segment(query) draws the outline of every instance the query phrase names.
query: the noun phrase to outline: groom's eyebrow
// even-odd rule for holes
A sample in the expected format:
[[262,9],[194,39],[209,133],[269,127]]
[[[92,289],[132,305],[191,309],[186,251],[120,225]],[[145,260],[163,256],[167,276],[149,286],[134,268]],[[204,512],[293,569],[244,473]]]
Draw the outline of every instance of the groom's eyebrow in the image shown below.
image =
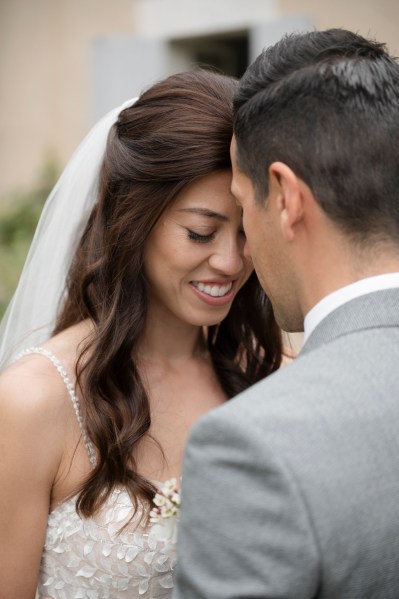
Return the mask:
[[178,211],[183,212],[193,213],[212,218],[215,218],[224,222],[229,220],[226,216],[208,209],[198,208],[194,207],[192,208],[183,208],[178,210]]

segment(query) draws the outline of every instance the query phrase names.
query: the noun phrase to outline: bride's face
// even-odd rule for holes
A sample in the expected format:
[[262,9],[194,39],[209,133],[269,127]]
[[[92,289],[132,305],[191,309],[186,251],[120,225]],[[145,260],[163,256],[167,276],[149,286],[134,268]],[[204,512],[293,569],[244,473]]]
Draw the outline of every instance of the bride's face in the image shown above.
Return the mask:
[[253,269],[252,262],[244,257],[245,236],[243,231],[241,211],[230,191],[231,175],[230,170],[216,172],[200,178],[183,188],[174,201],[164,212],[147,239],[144,257],[144,262],[148,285],[150,315],[158,314],[162,318],[172,318],[198,326],[207,326],[218,323],[226,316],[237,293],[247,280]]

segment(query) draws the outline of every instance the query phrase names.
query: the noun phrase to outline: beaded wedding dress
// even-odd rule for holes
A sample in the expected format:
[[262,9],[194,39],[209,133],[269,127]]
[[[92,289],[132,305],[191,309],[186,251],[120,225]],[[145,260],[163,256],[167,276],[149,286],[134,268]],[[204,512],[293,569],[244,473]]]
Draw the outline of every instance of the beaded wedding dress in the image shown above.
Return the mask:
[[[163,532],[163,527],[159,525],[143,527],[139,524],[140,514],[136,514],[132,521],[133,505],[127,492],[122,488],[117,488],[96,515],[86,519],[79,516],[76,511],[76,496],[65,500],[53,509],[49,516],[45,542],[41,564],[38,591],[38,598],[68,599],[170,599],[173,585],[173,572],[175,564],[175,540]],[[77,417],[90,461],[94,466],[96,461],[94,449],[84,430],[77,396],[64,368],[54,355],[41,347],[33,347],[22,352],[17,358],[30,354],[40,354],[51,360],[64,382]]]

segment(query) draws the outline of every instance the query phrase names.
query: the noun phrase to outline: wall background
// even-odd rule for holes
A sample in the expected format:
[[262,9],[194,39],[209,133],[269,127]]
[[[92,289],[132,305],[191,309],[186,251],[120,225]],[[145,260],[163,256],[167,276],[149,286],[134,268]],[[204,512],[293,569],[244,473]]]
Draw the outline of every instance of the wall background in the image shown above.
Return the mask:
[[[207,30],[211,33],[222,29],[249,27],[256,21],[282,18],[297,15],[307,18],[316,28],[343,26],[387,42],[392,52],[399,56],[399,0],[276,0],[217,0],[78,0],[0,0],[0,201],[5,199],[10,191],[32,185],[44,163],[50,156],[62,167],[90,126],[95,116],[93,52],[95,45],[113,37],[126,38],[133,36],[163,40],[168,35],[190,35]],[[139,57],[145,73],[145,55]]]

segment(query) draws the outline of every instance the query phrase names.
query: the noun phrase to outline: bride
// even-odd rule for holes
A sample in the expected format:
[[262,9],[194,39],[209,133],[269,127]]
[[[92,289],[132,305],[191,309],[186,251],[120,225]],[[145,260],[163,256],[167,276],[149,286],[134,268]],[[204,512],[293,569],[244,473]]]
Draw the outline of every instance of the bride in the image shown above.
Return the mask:
[[[82,143],[46,203],[19,286],[1,326],[0,427],[0,595],[12,599],[32,599],[37,593],[57,599],[82,598],[170,598],[173,580],[175,537],[167,517],[177,518],[178,492],[172,479],[179,481],[184,446],[190,429],[200,416],[280,367],[282,341],[268,301],[260,287],[250,261],[242,254],[245,241],[240,212],[230,192],[231,172],[229,150],[232,127],[231,101],[236,80],[200,70],[169,77],[145,91],[138,99],[107,115]],[[175,510],[161,509],[171,499]]]

